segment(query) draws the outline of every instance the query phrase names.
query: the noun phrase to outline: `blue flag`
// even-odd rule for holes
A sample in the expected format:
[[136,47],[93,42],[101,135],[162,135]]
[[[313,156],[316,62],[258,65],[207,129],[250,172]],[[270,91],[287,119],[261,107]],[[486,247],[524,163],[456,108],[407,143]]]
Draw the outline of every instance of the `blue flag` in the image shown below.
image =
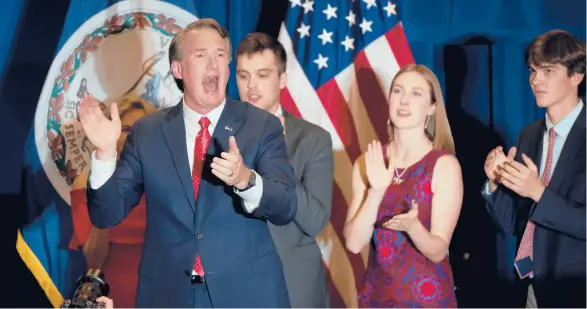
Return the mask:
[[[112,102],[117,102],[120,110],[125,102],[145,102],[156,110],[177,104],[182,94],[176,85],[170,72],[167,53],[170,41],[178,30],[199,18],[212,17],[229,30],[233,44],[237,44],[247,33],[255,30],[262,1],[236,0],[208,1],[200,0],[138,1],[72,0],[65,21],[56,56],[47,75],[39,96],[33,127],[27,139],[22,192],[26,199],[29,214],[24,226],[19,232],[16,247],[22,259],[38,281],[53,306],[58,307],[65,298],[69,298],[74,291],[76,281],[86,269],[86,262],[81,249],[91,227],[87,218],[83,190],[89,169],[91,152],[94,148],[88,141],[78,120],[77,109],[81,96],[85,93],[93,94],[105,108]],[[144,212],[131,213],[133,222],[118,230],[111,229],[110,238],[122,244],[138,243],[144,233]],[[227,93],[235,98],[238,93],[233,78]],[[14,11],[23,9],[18,1],[9,1]],[[3,48],[0,52],[1,65],[5,59]],[[7,25],[12,20],[2,20]],[[234,73],[234,61],[231,65]]]

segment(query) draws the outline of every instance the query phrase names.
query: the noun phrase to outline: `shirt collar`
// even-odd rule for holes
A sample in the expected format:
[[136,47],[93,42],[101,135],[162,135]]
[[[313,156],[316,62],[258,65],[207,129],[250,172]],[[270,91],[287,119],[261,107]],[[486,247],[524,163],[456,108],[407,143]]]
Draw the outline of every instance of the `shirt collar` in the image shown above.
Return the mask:
[[555,131],[558,135],[562,137],[566,137],[569,133],[572,127],[579,115],[582,109],[584,104],[581,98],[578,104],[571,113],[570,113],[562,120],[557,124],[553,125],[548,116],[548,114],[545,115],[546,121],[546,128],[548,132],[553,126]]
[[281,105],[278,105],[278,109],[276,111],[274,115],[278,117],[283,115],[283,111]]
[[[184,120],[187,126],[188,132],[192,133],[195,128],[199,129],[200,125],[199,124],[199,120],[204,116],[194,111],[186,105],[184,100],[182,100],[184,116]],[[221,104],[217,107],[210,111],[206,116],[210,120],[210,124],[213,130],[215,128],[218,122],[223,110],[226,103],[226,97]]]

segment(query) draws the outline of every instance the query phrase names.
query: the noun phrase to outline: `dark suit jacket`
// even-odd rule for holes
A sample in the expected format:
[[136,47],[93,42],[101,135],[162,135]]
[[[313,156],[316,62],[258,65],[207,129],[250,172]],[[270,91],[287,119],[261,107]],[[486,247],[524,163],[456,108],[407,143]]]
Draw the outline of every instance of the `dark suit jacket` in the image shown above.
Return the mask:
[[332,191],[334,167],[331,136],[328,132],[318,126],[290,114],[284,111],[287,151],[290,164],[293,166],[296,180],[297,210],[294,221],[284,226],[277,226],[270,223],[270,230],[284,266],[284,272],[292,307],[301,308],[325,308],[329,306],[329,298],[325,271],[322,260],[322,255],[315,238],[325,227],[329,222],[332,203]]
[[[520,302],[525,301],[527,285],[532,282],[539,307],[585,307],[586,253],[586,187],[585,108],[584,106],[567,137],[550,182],[538,203],[534,203],[531,199],[520,197],[506,188],[501,186],[492,194],[486,207],[493,216],[501,232],[507,235],[516,235],[518,248],[528,219],[536,225],[534,237],[534,279],[521,281],[515,272],[501,274],[515,282],[520,292]],[[522,162],[521,154],[526,153],[539,168],[543,149],[543,136],[546,130],[545,120],[542,119],[526,127],[518,136],[516,161]],[[524,303],[518,303],[514,305],[524,306]]]
[[[187,153],[182,103],[138,120],[128,137],[114,174],[103,186],[96,190],[89,189],[88,203],[91,222],[99,228],[109,228],[122,221],[145,194],[147,207],[147,227],[142,258],[139,269],[139,278],[136,307],[193,307],[194,289],[186,273],[192,270],[197,252],[201,255],[212,305],[216,307],[289,307],[290,303],[283,275],[282,264],[272,239],[267,222],[282,226],[293,220],[297,207],[293,169],[288,163],[284,136],[280,121],[273,115],[246,103],[228,99],[215,130],[208,150],[198,197],[195,202]],[[245,164],[263,177],[263,194],[259,206],[253,214],[246,213],[240,197],[210,172],[210,159],[229,149],[228,138],[234,134]]]

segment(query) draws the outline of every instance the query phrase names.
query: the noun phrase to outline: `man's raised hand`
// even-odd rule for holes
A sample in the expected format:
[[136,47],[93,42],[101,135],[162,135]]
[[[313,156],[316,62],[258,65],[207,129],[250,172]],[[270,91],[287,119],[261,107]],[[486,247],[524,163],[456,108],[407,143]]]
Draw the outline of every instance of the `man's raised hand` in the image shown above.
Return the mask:
[[110,105],[110,110],[111,120],[104,115],[94,97],[88,94],[85,94],[79,105],[79,118],[85,133],[87,137],[96,148],[96,159],[108,159],[114,156],[116,152],[117,141],[121,133],[121,123],[116,102]]

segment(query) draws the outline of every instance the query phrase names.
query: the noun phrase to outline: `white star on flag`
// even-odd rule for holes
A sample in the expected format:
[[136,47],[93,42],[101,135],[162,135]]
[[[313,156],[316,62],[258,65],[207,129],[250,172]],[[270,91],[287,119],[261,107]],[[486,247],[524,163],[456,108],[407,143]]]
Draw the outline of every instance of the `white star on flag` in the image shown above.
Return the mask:
[[301,4],[301,0],[289,0],[290,3],[291,1],[291,8],[293,8],[299,5],[299,6],[303,5]]
[[388,1],[387,5],[383,8],[387,13],[387,17],[390,17],[393,13],[393,15],[397,15],[396,10],[395,12],[396,5],[391,3],[391,1]]
[[349,37],[348,35],[345,35],[345,40],[340,43],[345,47],[345,51],[348,51],[350,49],[354,50],[354,39]]
[[325,45],[327,44],[325,43],[333,43],[332,39],[331,38],[333,34],[333,32],[327,32],[324,28],[322,34],[318,35],[318,39],[319,37],[322,41],[322,44]]
[[359,26],[362,30],[362,34],[365,34],[367,32],[372,32],[371,26],[373,22],[374,21],[369,21],[364,18],[363,19],[360,25]]
[[349,27],[350,27],[355,24],[356,24],[356,20],[355,19],[356,15],[352,12],[354,11],[349,11],[349,15],[344,18],[349,22]]
[[304,14],[306,14],[310,11],[314,11],[313,7],[314,1],[310,0],[306,0],[302,5],[302,6],[304,9]]
[[372,7],[377,7],[376,2],[376,0],[363,0],[366,4],[367,5],[367,9],[370,9]]
[[318,65],[318,69],[326,68],[328,67],[327,62],[329,58],[327,57],[323,57],[319,52],[318,56],[319,57],[312,62],[316,63]]
[[330,6],[332,5],[328,4],[326,9],[322,11],[327,16],[327,20],[331,20],[329,19],[333,17],[336,18],[337,18],[337,16],[336,12],[337,8],[336,7],[332,7]]
[[309,31],[311,26],[309,25],[304,25],[304,23],[302,22],[300,27],[296,29],[300,34],[300,38],[304,38],[306,36],[310,37]]

